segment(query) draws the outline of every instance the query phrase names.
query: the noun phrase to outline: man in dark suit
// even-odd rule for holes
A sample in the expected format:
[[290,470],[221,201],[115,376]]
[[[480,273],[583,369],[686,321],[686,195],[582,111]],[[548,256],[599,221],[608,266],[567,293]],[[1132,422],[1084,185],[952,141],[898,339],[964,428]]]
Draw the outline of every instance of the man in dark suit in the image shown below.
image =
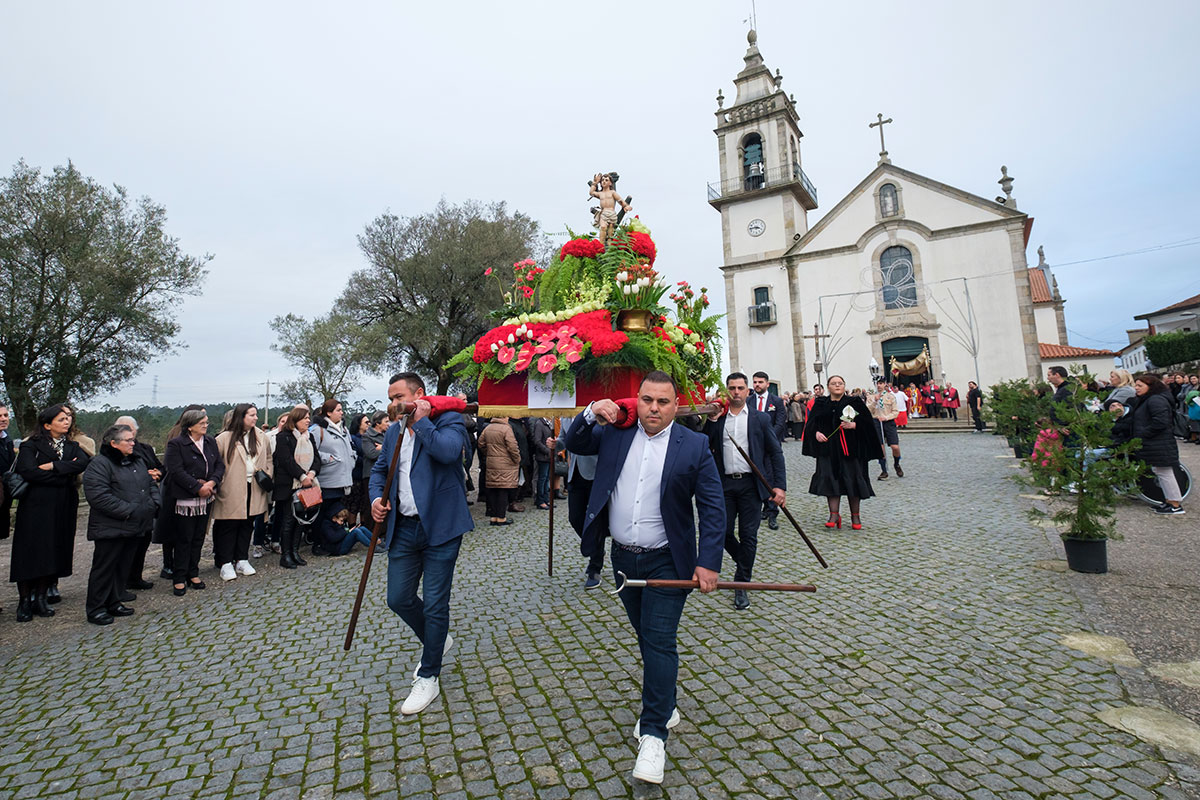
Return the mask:
[[[578,535],[582,537],[587,509],[595,476],[597,455],[583,456],[568,453],[568,472],[566,482],[568,490],[568,518],[571,525]],[[589,590],[600,587],[600,573],[603,568],[604,553],[602,539],[593,549],[586,569],[584,588]],[[563,419],[560,438],[547,440],[547,444],[557,449],[565,449],[564,442],[572,423],[572,419]]]
[[[725,381],[729,398],[729,413],[711,417],[706,427],[710,448],[723,483],[726,522],[725,531],[725,548],[736,563],[735,581],[750,581],[757,549],[757,540],[762,503],[769,500],[777,507],[785,504],[786,477],[782,448],[772,429],[769,416],[747,406],[749,387],[744,373],[731,373]],[[738,447],[748,454],[753,463],[772,485],[770,491],[763,485],[739,451]],[[748,593],[743,590],[734,590],[734,607],[741,610],[749,607]],[[737,522],[738,535],[733,534],[735,518]]]
[[[754,397],[750,398],[751,405],[755,410],[768,415],[771,429],[781,444],[784,440],[786,434],[787,412],[781,398],[769,392],[769,375],[762,370],[753,374]],[[778,507],[768,498],[763,502],[761,518],[768,521],[768,527],[772,530],[778,530]]]
[[[424,399],[425,385],[420,377],[412,372],[395,374],[389,382],[388,401],[414,404],[405,424],[389,426],[380,456],[371,470],[369,490],[373,520],[386,522],[385,544],[389,555],[387,604],[416,634],[423,645],[422,661],[413,675],[413,688],[401,707],[402,714],[418,714],[438,696],[443,655],[453,641],[449,634],[449,602],[453,575],[463,534],[474,527],[466,501],[462,454],[469,438],[459,413],[444,413],[432,418],[430,402]],[[393,485],[384,498],[388,470],[397,447],[400,453]],[[423,576],[424,598],[416,593]]]
[[[647,374],[639,389],[636,425],[620,430],[609,423],[620,422],[624,414],[613,400],[597,400],[576,417],[565,438],[566,449],[574,454],[599,456],[581,540],[581,553],[590,556],[606,531],[612,538],[611,560],[613,569],[633,578],[697,580],[701,593],[715,589],[721,562],[725,523],[721,483],[705,436],[674,423],[679,388],[667,373],[656,371]],[[634,732],[640,745],[632,777],[650,783],[662,783],[668,728],[677,724],[676,685],[678,670],[677,634],[680,617],[690,589],[626,588],[620,596],[637,635],[643,662],[642,713]],[[693,514],[693,497],[699,514],[699,544]]]

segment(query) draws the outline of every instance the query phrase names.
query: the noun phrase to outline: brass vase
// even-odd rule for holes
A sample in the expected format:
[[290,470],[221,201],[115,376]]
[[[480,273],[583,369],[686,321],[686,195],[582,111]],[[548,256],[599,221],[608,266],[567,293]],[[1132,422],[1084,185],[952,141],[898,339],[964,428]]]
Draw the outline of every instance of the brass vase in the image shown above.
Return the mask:
[[623,309],[618,312],[617,319],[617,325],[619,329],[628,333],[634,332],[649,333],[651,326],[652,312],[645,309]]

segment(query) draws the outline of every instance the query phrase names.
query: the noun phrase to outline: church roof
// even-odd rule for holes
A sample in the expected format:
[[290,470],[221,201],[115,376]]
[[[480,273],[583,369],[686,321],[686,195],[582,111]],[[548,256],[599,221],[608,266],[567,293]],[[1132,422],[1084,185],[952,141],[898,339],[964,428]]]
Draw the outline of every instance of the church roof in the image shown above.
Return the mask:
[[1054,298],[1042,269],[1035,267],[1028,269],[1028,272],[1031,288],[1033,303],[1037,304],[1042,303],[1054,303]]
[[934,191],[996,214],[998,218],[1025,219],[1024,245],[1027,245],[1032,226],[1033,218],[1017,210],[897,166],[889,161],[878,165],[834,206],[823,217],[789,248],[788,255],[802,252],[805,246],[814,239],[838,216],[884,173],[903,178]]
[[1046,343],[1039,343],[1040,357],[1044,359],[1049,359],[1077,357],[1117,356],[1115,352],[1110,350],[1094,349]]
[[1188,309],[1200,306],[1200,294],[1178,302],[1153,312],[1135,316],[1134,319],[1144,319],[1161,314]]

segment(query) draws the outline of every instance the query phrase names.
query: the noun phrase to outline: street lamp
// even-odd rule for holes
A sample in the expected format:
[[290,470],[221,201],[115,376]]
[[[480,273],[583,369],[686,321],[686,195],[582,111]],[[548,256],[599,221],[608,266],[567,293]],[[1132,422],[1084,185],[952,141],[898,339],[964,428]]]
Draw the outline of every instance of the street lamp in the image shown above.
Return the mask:
[[871,377],[871,385],[873,389],[882,377],[882,369],[874,357],[872,356],[869,365],[869,369]]

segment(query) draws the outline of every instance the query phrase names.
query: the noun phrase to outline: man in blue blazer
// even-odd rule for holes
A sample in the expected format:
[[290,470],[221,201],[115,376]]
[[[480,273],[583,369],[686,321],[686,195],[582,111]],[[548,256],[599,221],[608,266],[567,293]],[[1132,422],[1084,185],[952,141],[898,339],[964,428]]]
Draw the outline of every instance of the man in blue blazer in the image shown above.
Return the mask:
[[[762,504],[769,500],[777,506],[784,506],[786,485],[785,464],[781,446],[772,428],[769,416],[748,406],[747,401],[750,389],[745,375],[737,371],[726,378],[726,387],[729,398],[729,413],[712,417],[705,426],[717,470],[722,477],[726,517],[725,548],[736,563],[735,581],[750,581],[756,554]],[[740,610],[750,607],[747,591],[734,590],[734,607]],[[768,490],[756,476],[751,465],[744,459],[735,442],[767,479],[772,488]],[[736,519],[738,535],[733,534]]]
[[[413,372],[394,375],[388,384],[388,401],[414,404],[415,410],[407,416],[406,424],[389,426],[380,455],[372,468],[369,487],[373,520],[386,521],[385,542],[389,554],[387,604],[414,631],[424,646],[421,662],[413,677],[413,687],[401,708],[402,714],[418,714],[438,696],[443,653],[452,641],[449,635],[449,597],[462,535],[474,527],[466,501],[462,454],[469,438],[459,413],[444,413],[432,418],[423,380]],[[393,485],[385,489],[388,469],[398,446],[400,453]],[[424,598],[416,594],[423,575]]]
[[[771,421],[771,427],[780,443],[784,441],[786,434],[787,412],[781,397],[770,392],[769,383],[769,375],[763,371],[753,373],[753,383],[754,393],[750,400],[750,404],[755,410],[767,414]],[[769,529],[778,530],[778,507],[769,499],[763,502],[761,519],[767,519]]]
[[[667,373],[656,371],[647,374],[639,389],[636,425],[620,431],[608,423],[619,422],[624,414],[613,400],[597,400],[573,420],[565,439],[566,449],[574,454],[599,456],[581,539],[581,552],[590,556],[606,532],[612,538],[611,561],[614,572],[624,572],[629,578],[697,580],[701,593],[714,590],[720,568],[725,524],[721,483],[705,436],[674,423],[679,388]],[[620,594],[628,616],[637,634],[643,661],[642,713],[634,732],[640,743],[633,778],[651,783],[662,783],[668,728],[677,724],[676,685],[678,670],[677,629],[689,589],[627,588]],[[699,544],[693,513],[693,497],[699,516]]]

